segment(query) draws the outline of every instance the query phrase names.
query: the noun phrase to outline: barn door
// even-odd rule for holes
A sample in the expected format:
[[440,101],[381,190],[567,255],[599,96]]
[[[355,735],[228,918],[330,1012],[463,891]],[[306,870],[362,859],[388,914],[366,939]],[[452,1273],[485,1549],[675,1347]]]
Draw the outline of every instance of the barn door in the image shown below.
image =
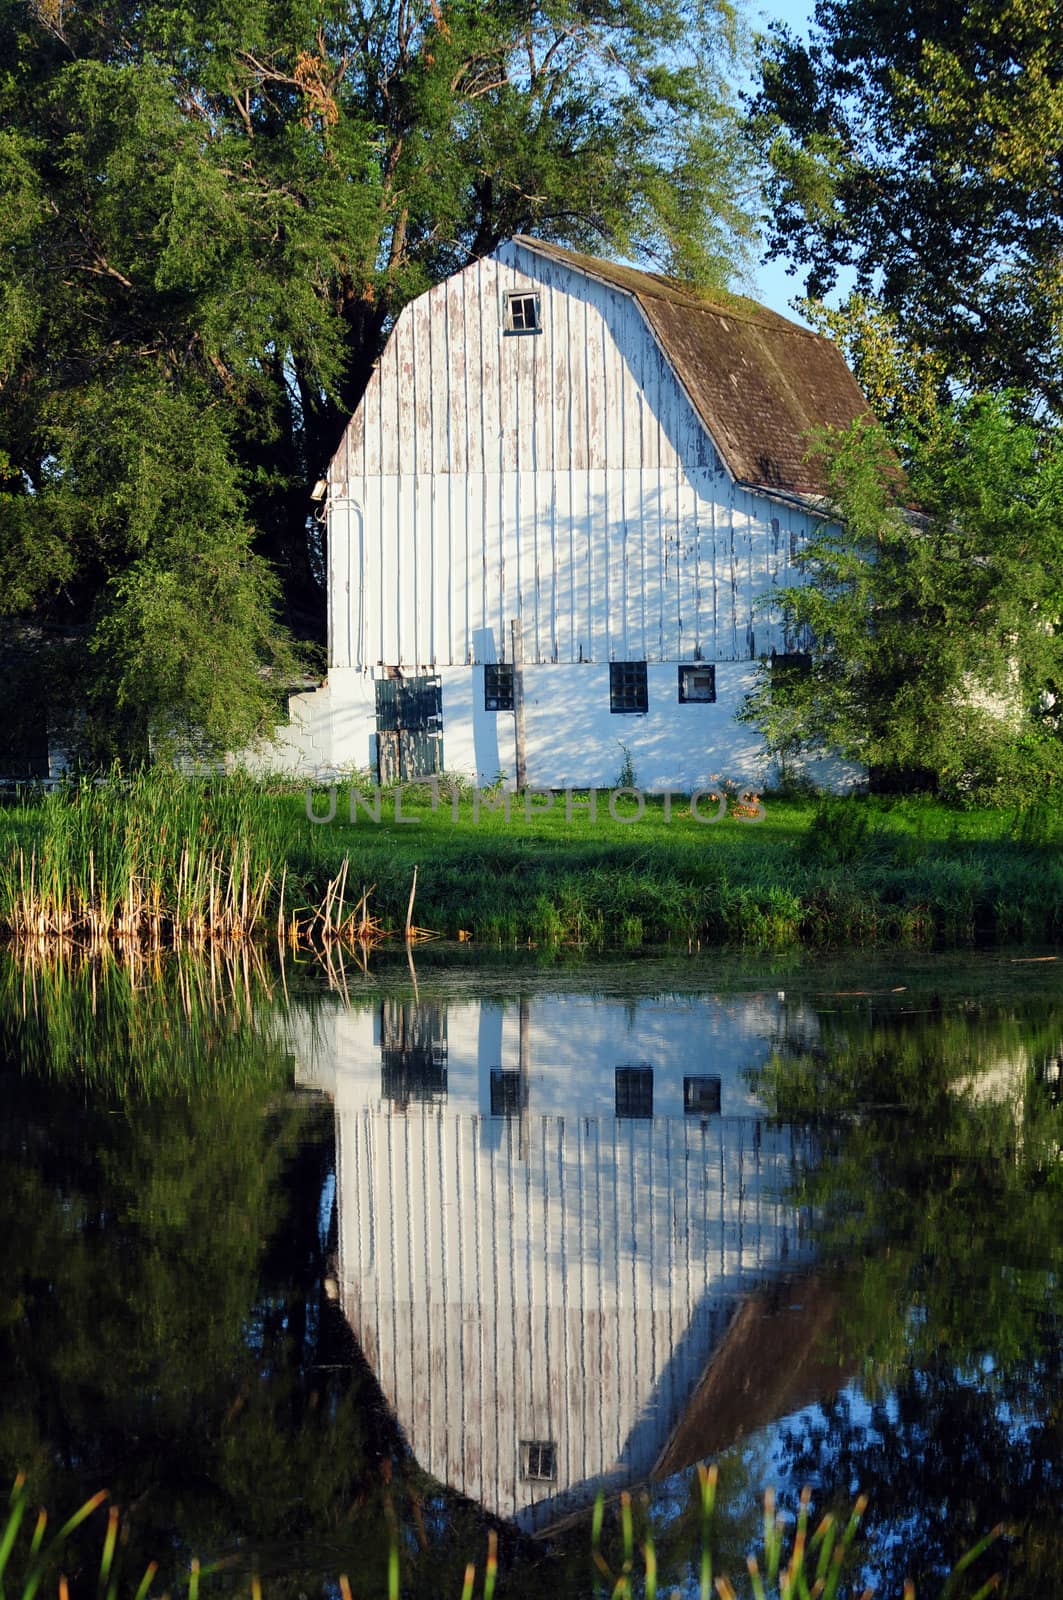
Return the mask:
[[378,768],[378,780],[383,786],[424,777],[443,770],[441,680],[436,674],[404,679],[394,678],[378,680],[376,684],[376,713]]
[[382,1097],[403,1108],[412,1102],[441,1103],[447,1096],[448,1053],[446,1007],[438,1002],[402,1002],[385,1000],[380,1007],[381,1081]]

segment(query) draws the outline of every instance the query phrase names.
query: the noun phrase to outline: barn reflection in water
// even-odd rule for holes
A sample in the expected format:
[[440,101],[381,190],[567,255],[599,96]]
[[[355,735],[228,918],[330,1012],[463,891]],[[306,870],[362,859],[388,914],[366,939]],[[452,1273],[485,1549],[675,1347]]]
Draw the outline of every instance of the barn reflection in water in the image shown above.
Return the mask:
[[534,1533],[587,1508],[600,1489],[609,1494],[723,1449],[742,1433],[845,1381],[822,1338],[837,1309],[833,1290],[809,1271],[808,1218],[786,1198],[797,1164],[810,1154],[807,1136],[769,1122],[747,1086],[743,1072],[764,1062],[784,1027],[791,1038],[803,1019],[777,995],[608,1000],[580,994],[509,1000],[383,1001],[293,1019],[299,1078],[333,1097],[337,1143],[339,1294],[350,1325],[420,1465],[438,1480]]

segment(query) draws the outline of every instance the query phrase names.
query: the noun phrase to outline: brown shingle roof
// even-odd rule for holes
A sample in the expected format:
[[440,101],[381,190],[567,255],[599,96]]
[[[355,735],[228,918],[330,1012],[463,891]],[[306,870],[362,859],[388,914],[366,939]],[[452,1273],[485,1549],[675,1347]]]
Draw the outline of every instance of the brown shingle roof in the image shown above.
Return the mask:
[[847,1298],[844,1278],[833,1279],[809,1272],[776,1282],[747,1298],[739,1307],[655,1464],[653,1477],[667,1477],[701,1460],[713,1459],[751,1433],[815,1402],[823,1402],[838,1393],[858,1366],[856,1356],[843,1340],[843,1313]]
[[815,465],[804,460],[813,431],[824,426],[845,427],[871,412],[837,345],[747,298],[719,290],[699,291],[662,276],[604,261],[520,235],[513,241],[546,258],[570,266],[633,296],[736,480],[780,493],[819,496],[825,489]]

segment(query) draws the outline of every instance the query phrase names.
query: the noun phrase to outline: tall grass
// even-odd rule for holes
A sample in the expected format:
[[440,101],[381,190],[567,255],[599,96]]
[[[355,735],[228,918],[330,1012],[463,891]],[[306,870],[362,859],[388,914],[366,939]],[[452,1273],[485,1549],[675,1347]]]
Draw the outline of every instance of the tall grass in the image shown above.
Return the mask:
[[117,952],[107,945],[95,953],[62,946],[44,951],[37,945],[0,953],[0,1055],[19,1063],[23,1070],[57,1082],[67,1081],[102,1094],[194,1093],[267,1082],[285,1085],[291,1074],[286,1052],[269,1019],[278,981],[253,943],[233,947],[211,947],[206,953],[140,953],[136,945]]
[[701,827],[679,803],[667,824],[661,802],[648,800],[644,823],[618,824],[600,805],[597,823],[566,823],[561,805],[526,818],[515,803],[513,821],[432,804],[428,788],[404,794],[402,823],[347,822],[343,805],[330,825],[308,821],[304,789],[274,788],[239,774],[206,782],[157,771],[61,788],[16,815],[1,813],[0,932],[27,941],[135,942],[146,948],[238,942],[266,935],[323,946],[377,942],[386,928],[405,929],[415,869],[419,930],[486,943],[632,947],[642,944],[743,945],[754,949],[971,946],[979,942],[1063,942],[1063,852],[1056,823],[1050,816],[954,813],[935,803],[895,805],[852,798],[801,803],[768,799],[763,825]]
[[264,787],[238,775],[210,783],[154,768],[126,777],[115,771],[106,782],[84,781],[61,786],[43,797],[28,819],[29,838],[0,859],[0,929],[24,941],[78,940],[98,947],[114,940],[156,949],[168,944],[202,947],[218,941],[239,942],[269,931],[289,941],[343,939],[370,942],[381,932],[368,911],[368,896],[352,897],[347,890],[348,867],[345,856],[323,883],[313,837],[288,807],[277,804]]
[[[844,1521],[827,1512],[813,1530],[810,1526],[811,1490],[803,1490],[793,1530],[777,1515],[773,1490],[765,1491],[760,1552],[747,1557],[748,1586],[714,1570],[712,1553],[716,1506],[717,1468],[698,1466],[700,1556],[691,1577],[699,1600],[765,1600],[769,1593],[783,1600],[841,1600],[843,1579],[849,1579],[867,1497],[859,1497]],[[57,1600],[69,1600],[69,1584],[62,1567],[69,1536],[107,1501],[105,1490],[91,1497],[45,1542],[49,1516],[42,1509],[34,1516],[31,1537],[20,1546],[19,1533],[28,1521],[29,1501],[25,1477],[17,1476],[11,1493],[6,1524],[0,1525],[0,1600],[44,1600],[54,1582]],[[595,1595],[617,1600],[657,1600],[662,1579],[652,1534],[646,1530],[637,1540],[631,1495],[623,1493],[619,1505],[619,1549],[611,1564],[605,1553],[603,1497],[595,1503],[589,1533]],[[158,1568],[152,1561],[142,1575],[126,1578],[121,1563],[121,1518],[117,1507],[110,1506],[96,1583],[98,1600],[117,1600],[128,1592],[134,1600],[149,1600]],[[972,1570],[1004,1529],[998,1526],[976,1543],[958,1562],[939,1591],[942,1600],[984,1600],[1001,1585],[999,1573],[971,1588]],[[499,1569],[497,1537],[491,1532],[481,1576],[475,1561],[466,1563],[459,1600],[494,1600],[496,1586],[506,1590]],[[400,1550],[392,1527],[386,1569],[387,1600],[399,1600],[402,1590]],[[199,1600],[204,1580],[222,1568],[191,1561],[186,1600]],[[342,1600],[352,1600],[351,1584],[345,1573],[337,1579]],[[262,1600],[259,1579],[251,1579],[251,1600]],[[917,1600],[914,1584],[906,1581],[903,1600]],[[871,1600],[872,1588],[863,1588],[860,1600]]]

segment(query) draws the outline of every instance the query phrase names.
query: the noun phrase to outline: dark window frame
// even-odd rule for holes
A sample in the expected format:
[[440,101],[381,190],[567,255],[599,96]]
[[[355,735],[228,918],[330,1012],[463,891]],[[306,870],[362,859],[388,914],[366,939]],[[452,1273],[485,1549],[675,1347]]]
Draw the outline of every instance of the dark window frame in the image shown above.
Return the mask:
[[610,662],[610,714],[646,714],[648,710],[648,687],[647,664],[645,660]]
[[796,651],[778,652],[773,650],[770,660],[773,680],[777,674],[780,682],[787,678],[793,679],[807,676],[812,670],[812,654],[806,651]]
[[490,1095],[490,1115],[494,1118],[509,1118],[520,1115],[526,1104],[526,1081],[520,1071],[498,1067],[490,1069],[489,1091]]
[[520,1440],[520,1453],[521,1477],[525,1481],[557,1482],[557,1451],[556,1442],[549,1440]]
[[[717,698],[715,664],[699,662],[679,664],[678,669],[678,699],[680,704],[706,704],[715,703]],[[685,674],[708,674],[710,679],[710,693],[706,695],[689,694]]]
[[[506,292],[504,306],[504,334],[511,336],[520,336],[542,333],[540,295],[531,289]],[[527,308],[530,303],[531,309],[531,323],[525,320],[528,314]]]
[[[684,1076],[683,1089],[684,1114],[690,1116],[708,1116],[721,1114],[722,1080],[718,1075],[703,1074],[699,1075]],[[712,1086],[709,1090],[709,1103],[705,1104],[700,1095],[701,1086]]]
[[653,1116],[653,1066],[647,1062],[624,1064],[615,1068],[614,1077],[615,1117],[631,1120],[650,1120]]
[[515,710],[514,689],[514,672],[513,663],[484,663],[484,710],[500,712]]

